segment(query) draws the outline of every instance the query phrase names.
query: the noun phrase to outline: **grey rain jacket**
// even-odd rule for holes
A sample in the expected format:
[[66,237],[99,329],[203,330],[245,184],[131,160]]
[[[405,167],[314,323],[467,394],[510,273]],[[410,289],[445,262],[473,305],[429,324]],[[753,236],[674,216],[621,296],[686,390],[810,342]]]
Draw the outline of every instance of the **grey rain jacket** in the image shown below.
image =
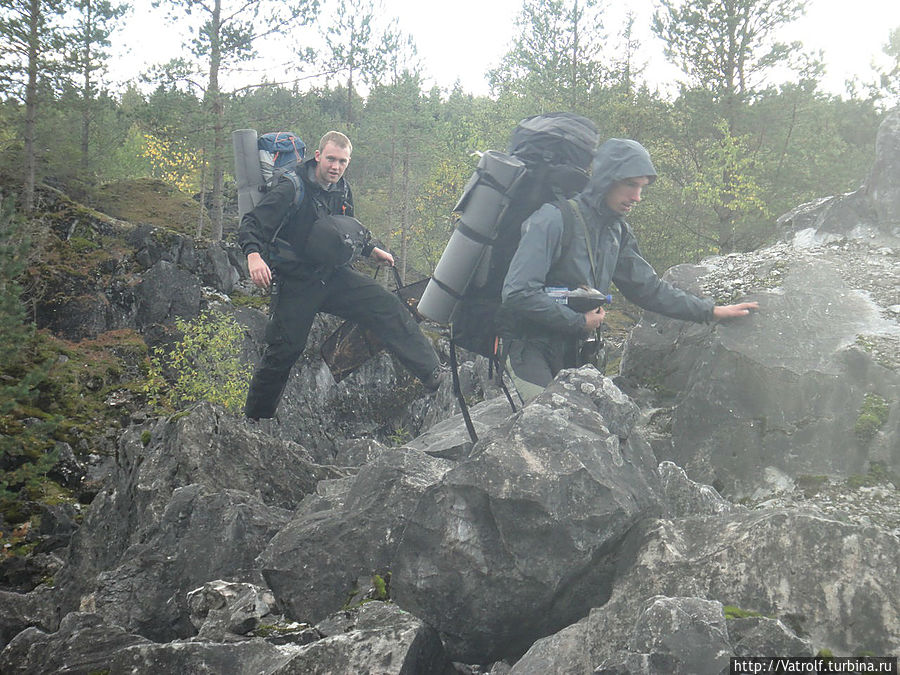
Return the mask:
[[621,215],[608,208],[604,201],[607,192],[614,183],[627,178],[646,176],[653,182],[657,176],[648,152],[636,140],[610,139],[602,144],[596,153],[588,186],[575,198],[590,235],[596,268],[596,278],[592,278],[591,266],[583,228],[577,216],[574,223],[575,231],[568,252],[562,252],[563,222],[561,211],[553,204],[545,204],[523,223],[521,240],[506,275],[502,292],[504,311],[514,324],[510,329],[517,337],[565,335],[584,336],[586,323],[583,315],[555,301],[544,291],[545,287],[564,286],[571,288],[589,286],[608,294],[612,281],[627,299],[644,308],[670,317],[697,322],[711,321],[714,302],[710,299],[701,299],[662,280],[640,253],[634,234]]

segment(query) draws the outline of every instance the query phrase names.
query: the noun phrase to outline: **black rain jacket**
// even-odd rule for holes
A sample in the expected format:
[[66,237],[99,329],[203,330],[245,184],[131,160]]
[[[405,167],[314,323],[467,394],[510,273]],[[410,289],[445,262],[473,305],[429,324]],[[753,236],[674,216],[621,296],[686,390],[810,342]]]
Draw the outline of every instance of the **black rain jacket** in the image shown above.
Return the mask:
[[[268,191],[256,207],[244,216],[239,227],[238,242],[244,255],[256,252],[261,253],[267,264],[279,271],[297,274],[297,269],[286,270],[279,269],[278,260],[266,259],[270,249],[270,243],[277,231],[278,238],[294,249],[295,253],[302,256],[302,243],[305,233],[316,218],[325,215],[354,215],[353,198],[349,185],[343,177],[329,189],[325,189],[314,180],[316,160],[311,158],[298,167],[297,173],[302,182],[304,193],[300,204],[292,211],[295,194],[294,182],[283,176],[276,185]],[[370,255],[375,244],[370,241],[362,250],[361,255],[366,256]],[[288,221],[279,229],[286,217]]]

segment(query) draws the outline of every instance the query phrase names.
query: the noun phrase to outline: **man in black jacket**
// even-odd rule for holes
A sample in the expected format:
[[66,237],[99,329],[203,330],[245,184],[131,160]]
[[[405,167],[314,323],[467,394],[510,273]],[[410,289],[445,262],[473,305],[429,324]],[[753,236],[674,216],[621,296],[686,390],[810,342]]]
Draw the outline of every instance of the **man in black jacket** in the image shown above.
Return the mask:
[[744,316],[758,307],[756,301],[716,307],[711,299],[701,299],[662,280],[640,253],[634,234],[624,218],[641,199],[642,189],[657,178],[647,150],[634,140],[610,138],[597,149],[588,186],[575,199],[574,234],[565,238],[562,213],[555,204],[545,204],[523,223],[521,240],[508,270],[502,291],[503,307],[509,323],[503,342],[516,385],[523,398],[530,399],[537,395],[562,368],[578,366],[578,343],[598,330],[605,313],[602,307],[583,313],[559,303],[546,292],[549,287],[594,288],[605,294],[613,282],[626,298],[644,308],[673,318],[701,322]]
[[[270,316],[265,333],[266,348],[251,382],[244,412],[249,419],[269,418],[274,416],[292,367],[304,350],[314,318],[319,310],[348,319],[373,332],[400,361],[432,391],[439,385],[440,362],[431,343],[423,334],[402,301],[372,279],[357,272],[348,264],[330,266],[304,260],[303,234],[317,218],[330,215],[353,216],[353,197],[344,175],[352,152],[350,140],[341,132],[332,131],[323,136],[313,158],[296,167],[302,191],[301,201],[289,216],[297,191],[292,180],[283,177],[242,220],[237,237],[247,260],[251,281],[264,289],[272,285]],[[368,234],[360,253],[388,266],[395,264],[392,255],[371,243]],[[272,255],[272,260],[264,260],[262,253],[277,231],[280,244],[290,250],[286,256]]]

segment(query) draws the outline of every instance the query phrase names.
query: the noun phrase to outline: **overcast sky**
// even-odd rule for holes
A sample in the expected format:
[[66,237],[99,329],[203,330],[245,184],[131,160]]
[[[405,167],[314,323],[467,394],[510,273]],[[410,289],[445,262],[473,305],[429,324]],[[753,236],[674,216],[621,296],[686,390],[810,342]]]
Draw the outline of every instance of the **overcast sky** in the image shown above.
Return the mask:
[[[428,83],[447,89],[458,79],[465,91],[475,94],[488,94],[485,72],[496,65],[509,47],[516,31],[515,22],[522,0],[384,0],[385,17],[397,16],[401,30],[413,35]],[[822,86],[828,91],[840,95],[845,80],[857,76],[870,81],[872,61],[883,61],[882,47],[887,43],[891,30],[900,27],[900,0],[808,0],[807,15],[787,28],[781,39],[802,41],[807,51],[823,51],[827,70]],[[176,30],[162,21],[160,12],[140,2],[125,27],[114,36],[120,65],[111,73],[119,80],[135,76],[150,64],[164,61],[179,53],[181,41]],[[646,75],[657,83],[669,81],[678,73],[663,61],[662,48],[648,28],[655,0],[631,0],[626,7],[634,12],[644,52],[639,58],[652,64]],[[624,3],[607,2],[604,30],[611,41],[615,41],[624,17]],[[121,53],[124,44],[139,45],[129,54]],[[316,36],[310,35],[311,46],[315,46]],[[279,79],[275,73],[269,79]]]

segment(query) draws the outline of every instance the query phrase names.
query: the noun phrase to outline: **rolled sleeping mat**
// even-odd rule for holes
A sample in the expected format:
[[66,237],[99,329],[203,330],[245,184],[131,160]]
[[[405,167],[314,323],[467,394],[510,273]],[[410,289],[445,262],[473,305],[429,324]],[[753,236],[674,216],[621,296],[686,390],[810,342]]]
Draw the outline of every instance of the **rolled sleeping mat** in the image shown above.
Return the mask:
[[260,167],[257,130],[251,129],[241,129],[233,132],[232,137],[233,141],[235,172],[238,203],[239,220],[259,203],[264,194],[262,189],[265,184]]
[[489,150],[483,154],[455,209],[460,215],[454,231],[417,306],[417,310],[424,316],[442,324],[449,323],[455,307],[467,290],[480,266],[483,270],[489,260],[490,248],[497,233],[497,228],[510,202],[510,193],[525,172],[525,164],[511,155]]
[[417,311],[424,316],[441,324],[448,324],[453,313],[468,285],[478,264],[488,251],[488,246],[469,238],[457,229],[452,234],[431,279],[427,285],[417,305]]

